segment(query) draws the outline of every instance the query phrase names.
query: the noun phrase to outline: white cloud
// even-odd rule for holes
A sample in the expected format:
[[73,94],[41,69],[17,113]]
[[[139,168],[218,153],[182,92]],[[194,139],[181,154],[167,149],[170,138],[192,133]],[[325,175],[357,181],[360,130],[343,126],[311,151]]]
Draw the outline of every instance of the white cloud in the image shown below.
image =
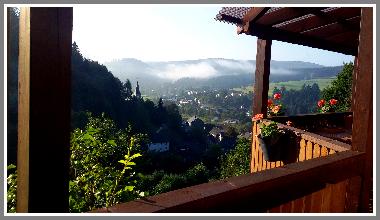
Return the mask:
[[222,67],[234,70],[238,70],[250,72],[255,68],[252,62],[246,61],[235,61],[219,59],[215,62],[218,64]]
[[294,71],[289,70],[291,69],[279,68],[270,68],[270,73],[273,74],[285,75],[289,75],[294,73]]
[[172,80],[176,80],[180,78],[186,77],[205,78],[212,77],[217,75],[217,72],[214,67],[213,67],[209,64],[205,62],[199,62],[201,63],[193,64],[167,64],[163,70],[153,70],[151,71],[156,71],[156,74],[163,78],[167,78]]

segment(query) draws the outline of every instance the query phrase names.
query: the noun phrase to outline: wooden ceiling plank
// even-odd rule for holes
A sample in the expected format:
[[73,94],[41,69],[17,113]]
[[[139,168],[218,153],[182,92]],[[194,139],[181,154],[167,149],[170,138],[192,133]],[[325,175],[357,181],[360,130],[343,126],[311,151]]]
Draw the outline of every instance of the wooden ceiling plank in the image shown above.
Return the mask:
[[[321,11],[315,13],[313,14],[327,21],[328,22],[334,21],[341,25],[346,29],[349,30],[354,28],[346,19],[348,18],[344,18],[337,16],[339,15],[332,13],[334,14],[327,14]],[[358,14],[353,17],[360,16],[359,12]],[[356,30],[359,31],[359,28]],[[334,12],[333,10],[332,12]]]
[[310,14],[310,10],[321,10],[326,8],[315,8],[309,9],[311,8],[307,8],[285,7],[287,8],[282,8],[266,14],[259,19],[256,23],[262,25],[268,25],[272,26],[283,22],[309,14]]
[[342,53],[348,55],[357,55],[357,47],[354,45],[350,46],[333,43],[328,41],[311,36],[307,36],[299,33],[294,33],[285,31],[275,28],[270,28],[263,25],[257,24],[250,26],[249,30],[246,34],[259,37],[263,39],[269,39],[296,44],[327,50]]
[[346,31],[348,32],[345,32],[330,36],[325,38],[325,40],[330,41],[336,43],[342,44],[351,45],[355,42],[356,45],[358,46],[359,41],[358,34],[357,32],[350,31]]
[[312,16],[306,18],[283,24],[279,24],[276,28],[292,32],[301,32],[313,29],[318,27],[321,26],[336,22],[340,19],[351,19],[355,17],[358,18],[359,22],[360,22],[360,8],[344,7],[342,8],[337,8],[337,9],[325,12],[324,11],[325,15],[330,17],[330,20],[324,19],[319,16],[312,15]]
[[325,38],[329,36],[350,31],[357,32],[357,36],[358,34],[359,36],[360,24],[356,18],[357,17],[354,18],[346,21],[349,26],[350,24],[350,27],[345,26],[337,22],[319,27],[309,30],[301,32],[301,34],[312,36],[319,38]]

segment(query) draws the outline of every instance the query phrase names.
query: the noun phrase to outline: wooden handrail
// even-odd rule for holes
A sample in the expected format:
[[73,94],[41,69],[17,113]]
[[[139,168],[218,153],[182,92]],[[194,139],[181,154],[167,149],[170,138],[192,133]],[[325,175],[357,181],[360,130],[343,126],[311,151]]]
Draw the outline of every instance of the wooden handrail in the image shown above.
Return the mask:
[[359,176],[362,172],[364,153],[351,151],[340,152],[321,158],[317,158],[301,162],[289,164],[282,167],[267,170],[254,174],[250,174],[198,185],[185,188],[113,206],[113,207],[94,210],[93,212],[116,212],[121,213],[132,212],[143,212],[147,213],[156,212],[172,212],[176,213],[185,212],[191,213],[198,212],[264,212],[270,208],[287,202],[309,194],[318,190],[330,183],[335,183],[355,176]]
[[352,112],[332,112],[330,113],[325,113],[309,114],[289,116],[275,116],[267,118],[269,119],[269,120],[284,124],[288,121],[291,121],[294,125],[295,127],[305,129],[312,129],[312,130],[316,128],[325,127],[326,125],[325,123],[330,126],[333,125],[340,127],[346,126],[345,117],[352,116]]
[[[297,135],[298,135],[305,140],[314,142],[327,147],[328,148],[332,149],[338,152],[343,151],[349,150],[351,149],[351,145],[342,142],[326,137],[313,133],[305,131],[301,129],[296,128],[282,124],[278,123],[278,127],[280,128],[284,128],[292,131]],[[263,120],[268,122],[271,120]]]

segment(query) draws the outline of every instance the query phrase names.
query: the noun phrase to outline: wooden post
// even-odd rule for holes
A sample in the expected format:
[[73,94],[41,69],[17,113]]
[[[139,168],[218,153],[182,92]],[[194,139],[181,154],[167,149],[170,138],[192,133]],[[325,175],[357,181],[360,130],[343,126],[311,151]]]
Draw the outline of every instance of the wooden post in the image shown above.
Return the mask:
[[352,81],[351,102],[350,110],[348,111],[352,112],[355,100],[354,100],[356,84],[356,78],[358,70],[358,56],[356,55],[354,59],[354,67],[352,75]]
[[256,67],[255,75],[255,79],[253,105],[253,115],[260,113],[264,114],[264,118],[266,118],[267,106],[268,95],[269,85],[270,65],[271,55],[271,40],[266,40],[258,38],[257,41]]
[[18,92],[18,135],[17,158],[17,196],[16,212],[28,212],[29,182],[29,128],[30,92],[30,8],[20,8],[19,27],[19,50],[18,85],[19,83]]
[[21,9],[20,26],[25,23],[29,30],[20,28],[20,51],[19,98],[19,134],[23,134],[19,138],[18,165],[18,172],[24,173],[25,185],[18,189],[18,193],[21,192],[18,202],[18,212],[68,212],[68,184],[70,132],[70,122],[71,70],[71,52],[73,8],[56,8],[52,7],[42,8],[33,7]]
[[[365,164],[362,176],[362,181],[360,194],[359,209],[360,212],[369,212],[369,203],[370,193],[372,193],[371,183],[372,179],[373,165],[373,141],[372,143],[373,135],[373,88],[373,12],[372,8],[362,8],[361,21],[361,28],[359,38],[359,43],[357,60],[355,69],[355,73],[353,85],[355,85],[353,92],[353,120],[352,143],[352,150],[366,152]],[[356,187],[352,185],[349,187]]]
[[[267,115],[267,105],[269,85],[270,64],[271,56],[271,40],[266,40],[258,38],[257,43],[256,65],[255,78],[253,98],[253,115],[261,113],[264,115],[265,119]],[[252,173],[254,168],[255,162],[255,157],[259,155],[254,154],[256,147],[256,140],[255,136],[257,133],[257,124],[256,126],[252,126],[253,130],[252,132],[253,136],[251,150],[251,171]]]

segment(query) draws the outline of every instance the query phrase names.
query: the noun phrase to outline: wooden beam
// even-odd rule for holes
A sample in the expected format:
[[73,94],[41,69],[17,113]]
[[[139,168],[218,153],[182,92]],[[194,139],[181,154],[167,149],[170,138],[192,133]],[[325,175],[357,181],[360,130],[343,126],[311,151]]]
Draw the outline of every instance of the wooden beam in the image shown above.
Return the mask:
[[270,8],[271,7],[254,7],[250,9],[243,18],[243,21],[244,23],[249,22],[254,22],[261,18]]
[[350,177],[359,175],[362,165],[364,153],[350,151],[346,151],[331,155],[302,162],[289,164],[279,168],[270,169],[260,172],[260,176],[256,173],[245,175],[189,187],[149,197],[136,200],[109,208],[98,209],[92,212],[142,212],[146,213],[153,212],[264,212],[269,209],[296,199],[320,190],[330,183],[337,183]]
[[307,46],[315,48],[323,49],[335,52],[343,53],[349,55],[356,55],[357,51],[357,47],[353,46],[347,46],[334,43],[321,39],[310,36],[306,36],[302,34],[298,33],[294,33],[278,29],[279,28],[272,28],[258,24],[254,24],[249,27],[249,31],[245,33],[263,39],[269,39],[274,40]]
[[359,211],[364,212],[369,212],[369,200],[371,189],[370,184],[372,180],[373,164],[373,144],[372,140],[373,136],[373,70],[373,8],[362,8],[361,23],[361,29],[359,37],[360,41],[359,43],[358,54],[355,70],[354,83],[355,86],[353,94],[353,120],[352,143],[352,148],[359,151],[366,152],[365,164],[363,176],[363,181],[361,187],[361,197],[359,207]]
[[28,212],[29,182],[29,123],[30,119],[29,115],[30,109],[30,8],[24,7],[20,8],[19,27],[19,39],[18,82],[18,134],[17,157],[17,198],[16,211],[19,213]]
[[238,25],[237,33],[240,34],[244,32],[248,31],[250,23],[254,23],[255,22],[263,16],[270,8],[271,7],[254,7],[250,9],[242,19],[243,27],[239,27]]
[[269,85],[270,66],[271,54],[271,46],[272,40],[266,40],[258,38],[257,41],[256,67],[255,76],[254,92],[253,103],[253,115],[261,113],[264,114],[265,119],[267,115],[267,105]]
[[19,133],[18,170],[19,174],[18,185],[18,212],[68,212],[69,164],[70,129],[70,122],[71,72],[71,52],[73,8],[56,8],[52,7],[44,8],[33,7],[21,9],[20,21],[19,98]]

